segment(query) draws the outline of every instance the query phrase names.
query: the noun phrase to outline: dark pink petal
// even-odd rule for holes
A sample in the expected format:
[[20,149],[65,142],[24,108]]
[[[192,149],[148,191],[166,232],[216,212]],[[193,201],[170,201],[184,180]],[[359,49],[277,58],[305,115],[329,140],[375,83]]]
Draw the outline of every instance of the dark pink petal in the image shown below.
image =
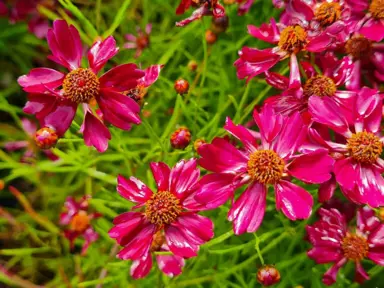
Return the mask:
[[314,121],[326,125],[335,131],[343,135],[349,135],[350,132],[347,121],[340,113],[340,109],[331,98],[327,97],[322,97],[312,96],[309,100],[309,111],[312,116]]
[[49,29],[50,25],[49,21],[41,16],[37,16],[30,19],[30,21],[28,23],[28,30],[36,36],[37,38],[42,39],[46,37]]
[[[144,222],[143,215],[141,212],[136,212],[128,211],[130,212],[125,212],[117,216],[113,219],[113,224],[115,225],[120,224],[126,222],[130,222],[128,221],[134,220],[134,224],[135,223],[141,223],[143,220]],[[111,238],[117,238],[111,234],[110,233]],[[133,219],[137,219],[135,220]]]
[[132,99],[122,94],[116,92],[112,90],[102,89],[98,97],[97,96],[97,101],[103,114],[105,120],[110,123],[116,127],[124,130],[128,130],[131,128],[131,124],[140,124],[141,120],[139,116],[140,110],[140,106]]
[[53,69],[47,68],[35,68],[30,70],[30,72],[26,75],[20,76],[17,81],[24,91],[28,92],[37,93],[44,93],[50,89],[54,89],[61,85],[65,76],[64,74]]
[[96,74],[100,71],[107,62],[110,59],[115,56],[118,52],[119,48],[117,47],[116,46],[116,42],[113,36],[109,36],[104,40],[95,42],[88,52],[88,59],[90,67]]
[[144,203],[148,200],[149,200],[153,193],[145,184],[138,179],[134,177],[130,177],[130,179],[129,180],[120,175],[118,175],[118,177],[117,182],[118,180],[117,189],[118,193],[123,197],[128,200],[135,203]]
[[196,188],[196,185],[200,176],[200,171],[197,167],[197,160],[193,158],[187,161],[181,160],[171,169],[169,179],[169,191],[176,195],[180,199],[187,197],[190,193],[192,189]]
[[255,232],[260,226],[264,217],[266,205],[266,186],[256,182],[250,183],[250,185],[234,203],[228,214],[228,220],[233,221],[233,229],[236,235],[242,234],[246,232],[251,233]]
[[359,261],[356,261],[355,264],[356,267],[355,282],[362,283],[367,280],[369,280],[369,275],[368,275]]
[[289,85],[289,89],[297,89],[301,88],[301,79],[298,61],[296,55],[297,54],[292,54],[290,58],[290,72]]
[[287,158],[294,154],[300,147],[303,143],[305,139],[307,134],[308,128],[305,124],[300,113],[297,112],[285,119],[284,118],[284,123],[282,128],[276,140],[272,145],[273,150],[274,150],[278,153],[281,158]]
[[291,220],[303,219],[307,219],[310,215],[312,211],[313,199],[310,193],[303,188],[285,180],[281,180],[275,185],[276,201],[276,206],[277,210],[282,209],[282,212]]
[[217,3],[213,5],[212,9],[212,13],[215,18],[220,18],[224,16],[225,16],[225,8],[221,5]]
[[16,151],[21,149],[26,148],[28,147],[29,143],[28,141],[14,141],[10,142],[6,142],[3,147],[8,151]]
[[336,282],[337,274],[341,267],[345,264],[346,264],[347,260],[346,258],[342,258],[336,262],[324,275],[322,281],[325,285],[329,286],[335,283]]
[[373,19],[369,19],[369,20],[365,22],[359,31],[359,33],[363,35],[367,38],[373,41],[378,42],[382,41],[384,38],[384,20],[382,19],[377,19],[379,20]]
[[151,162],[150,165],[151,170],[158,188],[158,191],[168,191],[169,189],[169,178],[171,170],[170,169],[165,163],[161,162]]
[[359,231],[364,234],[368,234],[380,226],[381,226],[381,221],[377,218],[374,210],[367,206],[363,207],[361,207],[357,212],[357,218],[356,216],[357,226]]
[[181,257],[188,258],[196,256],[200,245],[210,240],[213,236],[213,225],[212,221],[208,218],[195,214],[184,214],[177,219],[174,223],[165,228],[165,234],[166,240],[170,250],[176,255]]
[[238,10],[238,15],[243,15],[249,11],[255,0],[247,0],[245,1],[240,1],[241,5],[240,3]]
[[[187,25],[194,21],[199,19],[203,17],[204,16],[216,14],[217,16],[215,17],[220,17],[220,15],[222,16],[223,9],[220,9],[221,5],[218,10],[213,10],[216,12],[211,11],[211,9],[205,4],[199,8],[194,11],[191,16],[181,21],[175,23],[177,27],[182,27]],[[191,3],[190,0],[189,1],[189,3]],[[185,0],[187,1],[189,0]]]
[[93,146],[100,152],[105,152],[108,147],[108,142],[111,138],[111,135],[107,127],[95,116],[91,112],[87,111],[85,116],[84,125],[84,129],[83,133],[84,137],[84,141],[87,146]]
[[57,101],[56,97],[48,94],[28,94],[28,101],[23,109],[23,112],[36,115],[36,118],[40,119],[45,117],[53,108],[53,107],[57,105]]
[[153,65],[144,70],[145,75],[141,80],[140,78],[140,82],[144,84],[145,87],[149,87],[150,86],[155,82],[156,82],[159,77],[161,69],[165,66],[163,65]]
[[248,159],[246,155],[242,152],[236,148],[226,140],[222,138],[215,138],[211,144],[207,144],[199,146],[198,152],[201,157],[199,160],[199,165],[208,170],[213,172],[220,173],[241,173],[246,171]]
[[258,113],[256,108],[253,113],[253,118],[255,122],[259,128],[263,143],[271,143],[279,133],[283,125],[283,116],[276,114],[271,105],[267,105],[269,104],[263,106],[261,113]]
[[134,231],[136,232],[132,239],[129,242],[125,240],[122,242],[125,247],[116,255],[123,260],[137,260],[141,258],[148,253],[153,240],[153,236],[156,231],[156,226],[148,223],[143,225],[139,231]]
[[235,61],[234,65],[237,70],[237,78],[242,79],[247,78],[247,82],[250,81],[254,77],[258,75],[267,71],[279,62],[281,58],[281,56],[275,53],[270,49],[259,50],[255,48],[243,47],[239,54],[240,58]]
[[289,79],[288,78],[284,76],[274,72],[266,71],[265,74],[265,79],[267,83],[277,89],[284,90],[288,89],[289,81]]
[[275,21],[272,17],[270,21],[272,23],[268,24],[263,23],[259,28],[253,25],[249,25],[247,26],[248,30],[248,33],[252,36],[263,41],[270,43],[275,44],[279,41],[280,37],[280,32]]
[[130,270],[130,274],[134,279],[138,279],[143,278],[148,275],[151,269],[153,264],[152,262],[152,258],[151,253],[148,253],[141,258],[133,261]]
[[81,254],[82,256],[85,255],[88,248],[90,244],[94,242],[99,238],[99,234],[91,227],[89,227],[83,234],[84,239],[85,241],[81,251]]
[[[384,266],[384,247],[382,244],[384,242],[380,242],[382,243],[377,247],[370,247],[367,257],[377,264],[383,266]],[[383,241],[384,239],[384,235],[383,237],[384,232],[384,228],[381,228],[381,233],[382,233],[381,237],[381,241]],[[381,226],[383,226],[382,224]]]
[[173,255],[156,255],[156,259],[158,264],[159,269],[165,274],[170,277],[179,276],[182,272],[182,268],[184,267],[185,263],[184,259],[181,257]]
[[335,160],[328,155],[328,151],[323,149],[319,149],[308,154],[304,154],[294,159],[288,166],[288,173],[293,176],[305,182],[311,183],[318,184],[328,181],[331,177],[331,173]]
[[305,21],[304,20],[308,22],[312,20],[314,16],[314,12],[307,0],[292,0],[286,2],[286,12],[290,17],[292,19],[300,19],[301,21]]
[[51,50],[52,54],[49,58],[54,61],[58,63],[71,70],[78,68],[80,64],[82,56],[82,46],[79,34],[76,28],[72,25],[68,26],[67,22],[64,20],[55,20],[53,23],[53,29],[49,29],[47,36],[48,44]]
[[176,13],[177,15],[184,14],[186,10],[188,10],[192,3],[192,0],[181,0],[181,2],[178,7],[177,6]]
[[250,133],[248,129],[241,125],[235,125],[229,117],[228,118],[227,116],[226,121],[224,128],[226,130],[239,140],[241,141],[244,146],[245,149],[250,153],[251,153],[257,150],[258,145],[255,137]]
[[316,261],[317,264],[322,264],[331,262],[335,262],[342,257],[343,257],[343,253],[341,249],[336,248],[332,247],[323,247],[319,246],[321,247],[315,247],[311,249],[307,252],[308,257],[309,257]]
[[305,48],[307,51],[314,52],[321,52],[325,51],[332,42],[332,38],[326,33],[322,33],[317,36],[313,37],[306,46]]
[[331,199],[334,194],[337,184],[334,176],[332,174],[332,177],[327,181],[321,184],[318,191],[318,198],[319,202],[325,202]]
[[359,171],[357,178],[355,178],[357,186],[364,198],[362,203],[367,204],[373,208],[377,208],[384,205],[384,179],[380,172],[376,169],[374,167],[370,167],[365,165],[359,165],[358,171]]
[[236,176],[231,174],[226,174],[214,173],[203,176],[199,182],[200,186],[197,192],[195,197],[196,201],[202,203],[208,209],[214,209],[224,204],[233,194],[236,187],[233,183]]
[[36,123],[27,118],[22,118],[21,121],[23,129],[29,136],[34,136],[35,133],[37,129]]
[[75,116],[77,108],[77,104],[67,102],[63,102],[54,107],[44,118],[40,120],[41,126],[45,126],[50,127],[56,130],[57,134],[60,136],[64,135],[69,128]]
[[119,65],[111,69],[105,73],[100,77],[100,84],[102,88],[113,88],[113,89],[121,92],[129,90],[135,88],[138,84],[140,79],[144,77],[145,75],[144,71],[138,69],[137,65],[132,63],[125,64]]

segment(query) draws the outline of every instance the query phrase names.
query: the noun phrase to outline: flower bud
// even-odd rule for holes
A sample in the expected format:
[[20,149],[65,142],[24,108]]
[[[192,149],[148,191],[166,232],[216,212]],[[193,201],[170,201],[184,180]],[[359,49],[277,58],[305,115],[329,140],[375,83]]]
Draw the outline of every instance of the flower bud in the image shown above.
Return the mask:
[[280,280],[280,274],[278,270],[272,265],[264,265],[258,270],[257,275],[257,279],[259,283],[265,286],[270,286],[279,282]]
[[49,127],[43,127],[37,131],[34,137],[35,142],[38,147],[42,149],[49,149],[55,146],[58,140],[58,135],[54,129]]
[[5,184],[4,180],[1,180],[0,178],[0,191],[4,189],[5,188]]
[[188,68],[188,70],[192,71],[196,71],[198,67],[198,63],[194,60],[190,60],[187,66]]
[[188,128],[184,127],[181,127],[178,129],[172,134],[170,139],[171,145],[174,149],[184,149],[190,144],[191,138],[191,134]]
[[174,87],[177,93],[181,95],[188,93],[189,88],[189,84],[187,80],[183,79],[178,79],[180,80],[175,81]]
[[195,140],[194,143],[194,147],[195,151],[198,151],[198,148],[203,145],[207,143],[206,142],[205,140],[200,138],[200,139]]
[[222,33],[226,31],[229,25],[229,19],[227,15],[217,18],[213,17],[212,20],[212,28],[213,32],[217,34]]
[[211,30],[207,30],[205,34],[205,38],[207,43],[211,45],[215,43],[217,39],[217,35]]

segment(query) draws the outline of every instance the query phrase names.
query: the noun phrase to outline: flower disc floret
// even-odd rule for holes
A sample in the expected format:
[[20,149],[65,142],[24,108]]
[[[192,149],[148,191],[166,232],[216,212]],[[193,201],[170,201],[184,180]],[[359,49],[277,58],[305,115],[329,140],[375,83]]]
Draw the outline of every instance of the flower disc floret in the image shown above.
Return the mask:
[[352,135],[347,141],[347,147],[348,151],[353,159],[361,163],[371,164],[375,163],[381,154],[383,150],[382,144],[379,138],[374,134],[369,132],[363,131]]
[[305,30],[300,26],[298,25],[294,25],[296,26],[289,26],[282,30],[278,44],[279,48],[286,52],[291,53],[297,53],[304,49],[307,43],[307,34]]
[[98,95],[100,90],[100,82],[98,78],[94,72],[90,69],[82,68],[78,68],[73,70],[67,74],[63,82],[64,96],[70,100],[75,103],[88,103]]
[[259,150],[252,153],[248,161],[247,167],[248,173],[254,181],[264,184],[274,184],[279,181],[282,177],[284,170],[285,164],[283,159],[275,152],[271,150]]
[[167,191],[160,191],[157,193],[152,195],[152,196],[146,203],[145,216],[151,223],[161,227],[166,224],[169,224],[175,221],[180,214],[182,210],[179,199],[174,196],[171,192]]
[[370,5],[369,10],[373,17],[377,19],[384,19],[384,0],[373,0]]
[[315,19],[319,22],[321,26],[328,26],[340,19],[341,15],[341,6],[339,3],[335,2],[324,2],[316,9],[315,14]]
[[321,75],[317,75],[317,76],[312,77],[307,80],[303,88],[304,90],[304,95],[308,97],[313,96],[317,96],[322,97],[327,96],[329,97],[334,95],[337,90],[337,86],[336,85],[332,79],[326,76]]
[[75,215],[73,217],[70,223],[70,229],[79,233],[81,233],[83,232],[89,227],[90,223],[90,219],[86,212],[82,210]]
[[357,36],[359,37],[354,37],[350,39],[346,42],[345,47],[346,52],[350,55],[356,60],[362,59],[366,59],[370,57],[372,53],[372,42],[366,38],[362,36]]
[[361,261],[367,256],[369,247],[367,240],[362,236],[361,236],[354,234],[350,234],[348,233],[346,237],[342,240],[341,246],[345,257],[350,260],[353,261]]

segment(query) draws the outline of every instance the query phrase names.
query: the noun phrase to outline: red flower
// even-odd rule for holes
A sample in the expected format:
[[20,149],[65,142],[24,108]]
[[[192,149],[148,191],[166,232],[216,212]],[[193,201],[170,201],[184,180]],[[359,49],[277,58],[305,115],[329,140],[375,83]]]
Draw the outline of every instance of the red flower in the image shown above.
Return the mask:
[[319,211],[320,219],[312,225],[306,227],[309,242],[313,245],[312,249],[308,251],[308,256],[313,259],[319,264],[328,263],[335,263],[323,276],[323,283],[327,285],[331,285],[336,282],[337,273],[341,267],[347,263],[347,261],[351,261],[355,263],[356,271],[355,281],[361,283],[370,278],[361,264],[362,259],[368,258],[378,265],[384,266],[384,248],[383,244],[384,230],[384,226],[375,215],[374,211],[366,207],[358,209],[357,216],[357,225],[356,230],[348,229],[345,216],[335,209],[328,210],[321,208]]
[[218,0],[182,0],[177,9],[175,14],[184,14],[186,10],[188,10],[191,5],[199,5],[200,7],[193,12],[191,16],[179,22],[176,22],[176,26],[184,26],[204,16],[212,16],[216,18],[224,17],[225,13],[224,6],[220,5]]
[[66,211],[60,215],[60,224],[68,226],[68,229],[64,231],[65,237],[70,241],[71,249],[73,249],[75,239],[83,235],[85,241],[82,248],[81,254],[84,255],[86,251],[91,243],[97,240],[99,235],[95,232],[91,225],[91,221],[97,218],[102,216],[98,213],[88,213],[88,200],[92,197],[88,196],[83,196],[77,203],[72,197],[68,197],[65,203]]
[[200,173],[196,166],[196,159],[186,161],[182,160],[171,169],[164,163],[151,163],[151,169],[157,184],[157,193],[153,193],[145,184],[138,179],[133,177],[129,179],[119,176],[117,190],[121,196],[138,204],[133,208],[141,210],[126,212],[116,217],[113,222],[115,226],[109,231],[110,238],[115,238],[118,243],[124,247],[118,254],[119,258],[124,259],[139,260],[147,256],[155,237],[159,231],[164,231],[165,243],[174,255],[186,258],[196,256],[199,246],[213,237],[213,224],[210,219],[199,215],[195,212],[203,210],[203,206],[194,201],[194,197],[198,184]]
[[95,99],[100,108],[105,120],[120,129],[129,130],[132,124],[141,124],[139,116],[140,108],[136,102],[120,93],[136,87],[140,78],[144,77],[144,72],[138,69],[135,64],[125,64],[114,67],[99,78],[97,74],[107,62],[111,58],[119,52],[114,39],[111,35],[103,41],[96,41],[88,52],[88,60],[90,68],[80,68],[83,49],[79,34],[75,27],[69,25],[63,20],[55,20],[52,29],[49,30],[47,38],[52,54],[48,58],[68,69],[69,73],[65,74],[49,68],[33,68],[28,75],[21,76],[18,81],[25,91],[29,93],[29,100],[24,108],[24,112],[36,115],[42,126],[54,128],[59,136],[63,135],[72,123],[78,107],[81,103],[85,114],[82,129],[86,146],[94,146],[98,151],[103,152],[108,148],[108,141],[111,137],[109,130],[95,114],[89,103]]

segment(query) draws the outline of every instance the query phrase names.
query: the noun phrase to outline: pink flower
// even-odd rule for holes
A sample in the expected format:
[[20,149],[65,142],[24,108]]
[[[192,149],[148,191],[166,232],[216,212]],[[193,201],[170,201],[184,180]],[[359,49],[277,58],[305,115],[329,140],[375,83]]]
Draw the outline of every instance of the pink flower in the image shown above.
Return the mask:
[[126,34],[125,37],[128,41],[125,45],[124,43],[124,48],[129,49],[136,49],[135,58],[139,57],[142,53],[143,50],[149,47],[150,41],[150,35],[152,28],[152,24],[147,24],[144,32],[139,28],[141,27],[137,27],[137,36],[136,36],[132,34]]
[[95,99],[101,110],[105,121],[123,130],[129,130],[132,124],[141,124],[139,115],[140,107],[136,102],[120,93],[134,88],[138,85],[138,81],[144,76],[144,72],[138,69],[135,64],[125,64],[114,67],[99,78],[97,74],[104,66],[110,58],[117,54],[118,50],[115,39],[111,36],[102,41],[95,42],[88,52],[88,60],[90,68],[84,68],[80,67],[83,49],[79,34],[75,27],[69,25],[63,20],[55,20],[52,29],[49,30],[47,38],[52,54],[48,58],[70,70],[67,74],[48,68],[34,68],[26,75],[19,77],[18,82],[29,95],[29,100],[24,108],[24,112],[36,115],[43,127],[50,127],[55,129],[60,137],[69,129],[78,107],[81,103],[85,114],[83,126],[84,143],[88,146],[94,146],[98,151],[103,152],[107,149],[111,135],[108,129],[93,111],[89,103]]
[[219,0],[181,0],[181,2],[177,8],[176,13],[178,15],[183,14],[189,9],[191,5],[196,6],[201,6],[193,12],[191,16],[179,22],[176,22],[176,26],[182,27],[194,21],[199,19],[204,16],[212,16],[218,18],[225,16],[225,11],[223,6],[219,4]]
[[[131,276],[136,279],[146,277],[150,271],[152,267],[152,252],[160,251],[165,252],[169,251],[164,235],[159,230],[154,236],[151,246],[150,251],[145,255],[141,258],[133,261],[130,272]],[[182,273],[182,269],[185,264],[184,258],[174,255],[155,255],[156,260],[159,268],[164,274],[170,277],[176,276]]]
[[286,77],[273,72],[266,72],[266,79],[267,83],[278,89],[282,89],[283,93],[279,95],[267,98],[265,102],[272,105],[276,112],[288,115],[297,111],[302,113],[308,111],[308,101],[312,96],[327,97],[336,104],[351,118],[354,104],[356,96],[356,92],[350,91],[338,90],[338,86],[344,86],[346,82],[350,81],[350,74],[353,69],[353,63],[348,57],[344,57],[342,60],[338,60],[333,54],[328,53],[323,56],[319,56],[317,65],[323,72],[319,74],[310,62],[300,62],[307,80],[302,85],[299,66],[296,56],[292,54],[290,65],[290,75],[289,79]]
[[98,213],[89,213],[88,211],[89,209],[88,202],[91,196],[87,196],[83,196],[78,202],[71,197],[67,197],[65,204],[66,211],[60,215],[60,224],[68,226],[68,229],[64,231],[64,235],[70,242],[71,249],[75,248],[74,247],[74,243],[75,239],[81,236],[83,237],[85,241],[82,248],[81,254],[84,256],[88,248],[91,243],[97,240],[99,235],[95,232],[91,225],[91,221],[97,218],[102,216]]
[[355,281],[361,283],[370,278],[365,271],[361,263],[363,259],[368,258],[378,265],[384,266],[384,248],[383,244],[384,230],[384,226],[375,215],[374,211],[366,207],[358,209],[357,216],[357,225],[356,230],[348,229],[347,223],[344,215],[335,209],[328,210],[321,208],[319,211],[320,219],[311,226],[306,227],[309,242],[313,245],[312,249],[308,251],[308,256],[313,259],[319,264],[330,263],[335,263],[324,275],[322,280],[325,285],[331,285],[336,282],[337,274],[340,268],[349,261],[353,261],[355,265],[356,269]]
[[238,15],[243,15],[249,12],[249,11],[251,7],[255,1],[256,0],[237,0],[235,1],[239,4],[238,11]]
[[228,215],[228,219],[233,222],[234,233],[238,234],[255,232],[262,223],[266,207],[266,195],[269,184],[274,186],[276,198],[276,208],[284,213],[290,220],[305,219],[310,216],[313,203],[313,198],[306,190],[290,181],[292,176],[308,183],[321,183],[330,179],[330,174],[334,161],[323,148],[301,155],[296,153],[305,139],[307,132],[307,128],[298,112],[294,113],[288,117],[275,113],[271,106],[265,105],[261,113],[254,111],[254,119],[260,131],[261,147],[257,142],[257,138],[250,131],[241,125],[234,125],[228,117],[224,128],[235,137],[241,141],[244,149],[238,149],[229,142],[222,138],[215,138],[211,144],[206,144],[199,147],[198,152],[201,157],[199,164],[204,168],[215,173],[204,176],[200,182],[201,186],[195,197],[197,201],[203,203],[208,209],[215,208],[225,203],[229,198],[233,199],[235,189],[248,183],[248,186],[241,196],[233,203]]
[[22,157],[20,161],[26,163],[33,163],[37,155],[38,151],[42,151],[50,160],[55,161],[60,158],[50,150],[41,150],[37,147],[34,139],[37,129],[36,124],[32,121],[27,118],[21,118],[22,127],[24,131],[27,136],[27,140],[5,142],[4,147],[9,152],[18,150],[25,149],[25,152]]
[[114,219],[114,226],[109,232],[109,236],[116,239],[119,244],[124,247],[118,254],[119,259],[139,260],[147,256],[158,232],[164,233],[165,243],[174,255],[186,258],[196,256],[200,245],[213,238],[213,224],[211,220],[195,213],[205,208],[193,199],[197,188],[200,172],[197,168],[195,158],[187,161],[181,160],[171,169],[164,163],[151,163],[151,169],[157,184],[157,193],[153,193],[145,184],[136,178],[125,179],[121,174],[118,178],[117,192],[123,197],[137,204],[134,209],[138,211],[125,212]]
[[333,189],[325,189],[327,196],[322,196],[323,199],[328,199],[332,196],[336,182],[338,182],[344,195],[350,200],[358,204],[367,204],[373,207],[384,206],[384,180],[382,176],[384,169],[384,161],[380,157],[384,139],[381,134],[382,104],[382,97],[377,90],[363,87],[357,97],[355,107],[353,112],[354,117],[353,126],[349,125],[347,117],[342,112],[339,108],[330,98],[314,96],[309,99],[309,111],[314,121],[322,124],[328,127],[335,132],[335,142],[330,138],[325,138],[316,130],[310,129],[310,137],[314,143],[318,143],[322,147],[327,148],[336,160],[334,168],[335,177],[326,185],[333,186]]
[[281,60],[292,57],[296,54],[302,51],[319,52],[325,51],[334,40],[331,34],[325,33],[311,34],[308,26],[296,24],[287,26],[281,23],[276,24],[275,20],[271,19],[271,24],[264,24],[259,28],[252,25],[248,25],[248,33],[258,39],[277,45],[277,47],[260,50],[255,48],[243,47],[239,54],[240,58],[233,63],[237,69],[237,75],[239,79],[247,78],[247,82],[256,76],[267,71],[277,64]]

